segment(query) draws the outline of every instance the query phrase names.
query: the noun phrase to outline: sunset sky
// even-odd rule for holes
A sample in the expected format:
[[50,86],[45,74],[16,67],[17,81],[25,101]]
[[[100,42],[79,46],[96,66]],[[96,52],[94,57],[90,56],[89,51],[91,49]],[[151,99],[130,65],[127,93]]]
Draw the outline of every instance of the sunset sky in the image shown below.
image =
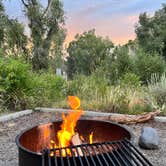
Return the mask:
[[[64,7],[66,19],[66,23],[65,27],[67,28],[67,34],[66,43],[68,43],[72,40],[77,33],[81,33],[88,30],[95,28],[97,35],[108,36],[114,43],[119,44],[124,44],[129,40],[135,38],[134,25],[138,22],[138,18],[140,13],[147,12],[151,15],[157,10],[161,7],[162,3],[166,3],[166,0],[63,0]],[[10,17],[17,17],[19,21],[24,23],[26,26],[27,20],[22,12],[23,8],[21,4],[21,0],[4,0],[5,4],[6,11]],[[48,2],[45,0],[40,0],[44,3]],[[26,28],[26,33],[29,33],[28,28]]]

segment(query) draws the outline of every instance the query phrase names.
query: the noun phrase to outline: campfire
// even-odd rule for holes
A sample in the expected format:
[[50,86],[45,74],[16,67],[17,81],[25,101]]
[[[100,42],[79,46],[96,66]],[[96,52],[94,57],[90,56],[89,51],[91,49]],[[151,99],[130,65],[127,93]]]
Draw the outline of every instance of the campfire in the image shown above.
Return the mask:
[[[80,118],[83,113],[84,113],[83,110],[79,109],[80,105],[80,99],[76,96],[68,96],[68,103],[71,108],[74,111],[69,112],[67,116],[66,117],[64,113],[62,113],[63,124],[62,122],[61,126],[61,130],[58,131],[56,135],[58,139],[58,146],[55,141],[51,140],[50,145],[50,149],[57,148],[62,148],[67,147],[71,145],[78,145],[82,144],[82,140],[83,142],[84,140],[83,136],[76,132],[75,129],[77,122]],[[92,144],[93,140],[93,133],[92,131],[89,135],[89,143]],[[62,150],[62,156],[66,156],[66,154],[65,150]],[[71,155],[71,153],[69,149],[67,149],[67,153],[70,157]],[[43,131],[45,132],[44,135],[49,135],[47,130]],[[53,152],[49,155],[53,156]],[[82,154],[81,151],[80,154]]]
[[18,147],[19,151],[19,166],[67,166],[65,165],[74,166],[84,166],[88,165],[89,166],[93,165],[100,166],[110,165],[119,166],[128,166],[141,165],[152,166],[152,164],[133,146],[131,142],[133,138],[131,132],[123,126],[118,124],[109,122],[107,121],[89,120],[82,119],[81,116],[84,112],[80,107],[80,101],[78,97],[74,96],[68,96],[68,103],[71,109],[67,115],[62,114],[62,121],[51,122],[46,124],[41,124],[35,127],[28,129],[24,131],[16,137],[16,143]]

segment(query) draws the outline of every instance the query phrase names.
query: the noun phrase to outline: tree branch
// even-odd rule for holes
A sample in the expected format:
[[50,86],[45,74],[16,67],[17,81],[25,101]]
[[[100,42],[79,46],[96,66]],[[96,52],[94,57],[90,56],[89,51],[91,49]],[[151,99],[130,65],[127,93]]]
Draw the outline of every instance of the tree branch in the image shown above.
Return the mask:
[[48,11],[49,7],[50,8],[52,1],[53,0],[48,0],[48,2],[47,6],[42,15],[43,18],[44,16]]
[[38,4],[36,0],[31,0],[32,5],[34,6]]
[[28,4],[24,2],[26,1],[22,0],[21,0],[23,4],[26,8],[28,8]]

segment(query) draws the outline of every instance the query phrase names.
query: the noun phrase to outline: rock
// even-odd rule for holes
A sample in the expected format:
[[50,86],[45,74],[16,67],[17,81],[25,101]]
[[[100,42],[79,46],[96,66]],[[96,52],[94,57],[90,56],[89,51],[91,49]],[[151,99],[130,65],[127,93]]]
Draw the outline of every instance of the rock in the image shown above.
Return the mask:
[[138,143],[140,146],[141,147],[145,149],[157,149],[159,144],[159,137],[157,132],[156,129],[155,129],[151,127],[143,127],[141,133],[141,137],[140,135]]
[[9,122],[8,127],[14,127],[15,125],[15,123],[10,123]]

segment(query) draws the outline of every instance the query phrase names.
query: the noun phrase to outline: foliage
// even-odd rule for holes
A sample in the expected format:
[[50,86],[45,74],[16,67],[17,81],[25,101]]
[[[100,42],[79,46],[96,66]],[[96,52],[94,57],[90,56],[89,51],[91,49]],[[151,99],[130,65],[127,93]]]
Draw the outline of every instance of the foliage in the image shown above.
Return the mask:
[[52,41],[51,46],[49,52],[49,67],[53,69],[55,72],[56,68],[63,68],[64,66],[64,62],[63,58],[64,52],[63,43],[65,39],[66,35],[66,31],[64,29],[60,29],[57,33],[55,37],[54,38],[53,43]]
[[106,70],[107,76],[113,84],[117,84],[120,78],[125,74],[129,72],[132,72],[133,68],[133,62],[130,56],[129,56],[127,47],[120,47],[115,49],[113,55],[112,54],[113,58],[111,56],[106,62],[105,67],[106,65]]
[[75,40],[70,43],[68,48],[67,50],[69,54],[69,56],[67,59],[67,71],[69,78],[72,78],[74,74],[80,73],[79,74],[89,75],[95,71],[102,63],[105,59],[106,57],[110,55],[110,50],[113,46],[113,43],[107,39],[104,39],[95,35],[95,30],[91,30],[89,31],[84,33],[80,35],[76,35]]
[[23,25],[19,23],[17,19],[10,19],[9,21],[8,19],[8,24],[9,24],[6,30],[7,30],[6,33],[7,33],[6,38],[6,42],[8,43],[8,47],[13,49],[10,51],[13,51],[15,54],[15,56],[22,52],[26,53],[26,50],[27,38],[24,34],[24,27]]
[[4,50],[6,54],[11,54],[11,53],[15,55],[15,56],[23,52],[25,53],[26,51],[25,46],[27,42],[27,38],[24,34],[24,28],[22,24],[17,21],[19,20],[15,19],[10,19],[5,12],[2,2],[0,0],[0,43],[1,49],[3,49]]
[[94,95],[95,96],[100,96],[100,97],[104,96],[108,82],[108,80],[106,78],[102,77],[96,77],[98,76],[94,73],[93,75],[89,76],[80,75],[76,75],[73,80],[69,82],[68,87],[67,94],[69,95],[73,95],[77,94],[82,98],[84,98],[88,100]]
[[140,78],[143,83],[147,84],[148,80],[149,82],[151,78],[151,75],[155,74],[156,72],[160,77],[165,70],[166,64],[162,57],[155,54],[154,55],[145,53],[141,51],[142,52],[137,52],[137,57],[136,55],[134,66],[135,66],[134,68],[135,72]]
[[108,77],[112,84],[119,84],[124,78],[125,77],[131,77],[133,76],[128,73],[133,73],[135,76],[132,77],[138,77],[142,84],[147,84],[147,83],[150,79],[152,74],[157,73],[161,76],[162,74],[166,69],[166,64],[162,57],[157,54],[153,53],[154,54],[147,53],[143,50],[140,48],[135,49],[135,53],[133,55],[129,54],[129,51],[127,46],[123,46],[121,47],[117,47],[114,51],[112,55],[104,64],[107,77]]
[[139,42],[139,44],[146,52],[151,53],[157,53],[161,55],[166,58],[166,19],[166,5],[163,5],[162,9],[159,10],[155,12],[154,16],[151,17],[146,14],[148,13],[145,13],[141,14],[139,18],[139,22],[136,27],[136,30],[137,38]]
[[[0,112],[7,109],[12,110],[19,110],[29,108],[33,108],[37,106],[50,106],[54,105],[59,106],[63,102],[67,95],[76,95],[80,97],[82,102],[82,108],[93,110],[100,110],[104,111],[134,114],[151,111],[155,109],[162,109],[165,115],[166,105],[166,76],[162,73],[166,72],[166,64],[163,57],[166,57],[166,4],[151,17],[144,13],[140,15],[139,22],[136,27],[136,31],[137,37],[135,41],[129,41],[126,45],[114,47],[112,42],[107,38],[100,37],[95,34],[95,30],[91,30],[80,35],[76,35],[75,40],[70,43],[67,50],[69,54],[67,58],[67,62],[65,67],[62,59],[63,49],[63,43],[65,39],[66,32],[63,27],[64,21],[64,14],[61,0],[48,0],[47,6],[43,6],[41,1],[37,0],[21,0],[25,8],[25,13],[29,21],[29,26],[31,33],[31,37],[28,41],[31,41],[33,56],[32,60],[33,72],[31,64],[27,64],[19,55],[23,55],[30,56],[25,48],[28,39],[24,34],[24,29],[23,25],[19,23],[17,19],[10,19],[6,14],[1,0],[0,1],[0,91]],[[55,75],[55,71],[56,67],[64,68],[67,67],[68,76],[70,80],[66,82],[64,79]],[[4,55],[15,55],[14,58],[4,56]],[[51,69],[46,71],[40,69]]]
[[28,69],[29,71],[29,65],[28,65],[24,63],[20,60],[10,59],[3,59],[5,58],[1,59],[0,66],[1,85],[4,89],[5,91],[9,92],[13,92],[19,90],[27,89],[29,85],[28,86],[29,82],[28,78],[29,74]]
[[[132,73],[126,73],[121,79],[121,84],[117,85],[110,85],[110,82],[104,74],[99,70],[95,72],[90,76],[80,75],[76,75],[73,80],[66,82],[60,77],[55,76],[53,73],[47,73],[43,72],[39,73],[35,73],[30,70],[30,66],[23,62],[25,61],[8,58],[1,58],[0,65],[0,100],[1,108],[4,108],[4,106],[11,110],[17,110],[29,108],[33,108],[37,106],[47,106],[56,105],[56,107],[60,105],[61,101],[64,101],[67,95],[76,95],[80,97],[82,102],[82,108],[87,109],[94,110],[98,110],[112,112],[126,113],[135,114],[150,111],[157,108],[154,103],[156,103],[156,105],[160,105],[161,100],[159,99],[160,93],[157,98],[153,95],[158,93],[150,93],[153,92],[145,89],[147,88],[139,85],[139,77]],[[163,101],[166,99],[162,97]]]
[[127,73],[125,74],[124,74],[120,80],[120,85],[124,86],[135,87],[136,88],[141,86],[141,82],[139,76],[135,75],[137,74],[131,73]]
[[50,73],[44,73],[40,74],[32,74],[31,78],[32,78],[31,82],[31,86],[29,91],[27,94],[28,98],[32,99],[30,102],[31,105],[34,106],[43,106],[50,105],[54,102],[64,99],[65,93],[65,80],[64,82],[63,78],[59,77],[54,74]]
[[26,64],[20,60],[16,60],[7,58],[8,59],[3,58],[3,60],[1,57],[0,66],[0,76],[1,94],[3,95],[5,103],[9,108],[15,110],[17,106],[15,105],[19,105],[23,108],[26,103],[26,102],[24,99],[24,93],[29,90],[29,79],[30,81],[29,74],[29,65]]
[[4,36],[4,32],[6,17],[4,11],[4,7],[2,3],[2,0],[0,0],[0,45],[1,47],[3,42]]
[[158,108],[164,111],[165,110],[166,112],[166,73],[164,73],[161,77],[158,75],[157,74],[153,75],[152,76],[150,81],[148,85],[148,93],[151,97],[152,102],[153,100],[153,105],[154,105]]
[[9,58],[1,58],[0,61],[0,100],[6,102],[2,102],[0,103],[4,103],[0,105],[6,106],[8,109],[13,110],[17,110],[35,107],[35,106],[50,105],[54,102],[63,99],[64,97],[65,89],[64,91],[65,82],[62,77],[58,77],[54,74],[50,73],[39,73],[41,74],[34,73],[30,70],[31,66],[27,64],[23,61]]
[[[144,88],[140,86],[137,87],[133,86],[115,85],[113,86],[109,84],[109,81],[105,76],[101,77],[97,77],[96,73],[90,76],[76,75],[72,81],[68,82],[68,87],[67,94],[70,95],[76,95],[80,97],[82,102],[82,108],[92,110],[97,110],[111,112],[127,113],[134,114],[145,112],[153,110],[149,103],[144,100],[146,94]],[[138,78],[133,73],[134,77],[134,78]],[[62,106],[61,103],[60,106]]]
[[33,51],[33,69],[36,70],[44,69],[48,69],[48,57],[52,42],[58,44],[57,40],[56,39],[56,34],[57,36],[59,32],[62,32],[62,26],[61,26],[64,22],[64,14],[61,1],[59,0],[49,0],[47,1],[48,3],[46,7],[42,6],[42,4],[37,0],[22,0],[23,5],[24,3],[25,9],[25,13],[28,18],[29,22],[29,27],[31,31],[31,36],[33,43],[34,48]]

